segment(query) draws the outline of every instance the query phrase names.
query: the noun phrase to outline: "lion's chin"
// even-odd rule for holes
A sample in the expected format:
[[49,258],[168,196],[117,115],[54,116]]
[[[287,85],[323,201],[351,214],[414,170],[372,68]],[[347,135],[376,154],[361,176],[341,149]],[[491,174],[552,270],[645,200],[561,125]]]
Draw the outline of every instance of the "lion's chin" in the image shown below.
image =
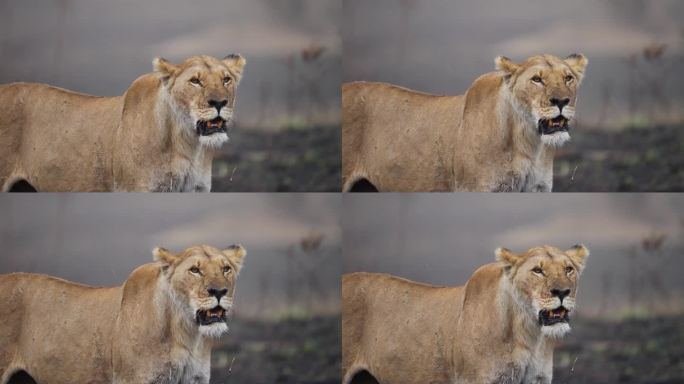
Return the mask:
[[539,134],[542,142],[546,145],[553,147],[560,147],[570,140],[569,130],[570,128],[568,118],[562,115],[559,115],[553,118],[542,118],[537,121],[538,134]]
[[224,322],[220,323],[215,323],[207,325],[199,325],[199,332],[204,336],[212,338],[218,338],[227,333],[229,329],[228,325]]
[[560,339],[567,335],[571,330],[569,323],[556,323],[552,325],[544,325],[541,327],[541,331],[544,336],[555,339]]
[[561,147],[565,144],[570,140],[570,134],[566,131],[557,131],[550,134],[542,134],[541,137],[542,144],[552,147],[556,148]]
[[569,318],[570,310],[562,306],[552,309],[543,309],[538,312],[538,321],[542,332],[545,336],[553,338],[561,338],[570,332],[570,316]]
[[195,320],[198,326],[200,333],[208,337],[219,337],[228,331],[227,320],[227,310],[220,306],[209,309],[196,311],[195,316]]
[[199,140],[200,144],[204,147],[216,149],[220,148],[224,144],[230,140],[226,132],[218,132],[207,136],[199,136]]

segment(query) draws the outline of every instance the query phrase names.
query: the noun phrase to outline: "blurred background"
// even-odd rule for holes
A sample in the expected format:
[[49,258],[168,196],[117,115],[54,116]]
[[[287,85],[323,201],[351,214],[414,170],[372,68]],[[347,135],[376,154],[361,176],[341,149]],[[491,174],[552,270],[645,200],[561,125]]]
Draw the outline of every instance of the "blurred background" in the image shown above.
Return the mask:
[[684,28],[681,21],[684,16],[684,2],[676,0],[578,0],[574,1],[504,0],[465,1],[439,0],[343,0],[344,21],[342,27],[344,57],[343,64],[343,81],[367,80],[387,82],[430,93],[454,95],[463,94],[478,76],[494,70],[494,57],[503,54],[519,62],[535,54],[549,53],[562,57],[580,51],[589,57],[588,72],[580,89],[577,112],[578,122],[572,142],[560,151],[556,158],[554,187],[555,191],[683,191],[684,186],[684,78],[679,74],[684,63]]
[[0,225],[0,273],[31,272],[48,274],[76,282],[99,286],[121,285],[133,269],[152,260],[151,248],[160,245],[178,253],[191,245],[204,244],[221,247],[240,242],[247,250],[246,262],[237,282],[234,312],[229,323],[231,331],[215,345],[212,355],[212,383],[338,383],[340,354],[339,330],[341,253],[340,198],[331,194],[220,194],[202,195],[114,194],[47,194],[24,196],[9,194],[0,199],[0,209],[3,219]]
[[379,196],[344,195],[342,223],[344,230],[344,273],[359,271],[382,272],[437,285],[463,285],[478,267],[495,260],[494,250],[501,245],[519,253],[535,246],[547,244],[565,250],[578,243],[584,244],[592,251],[580,281],[578,297],[579,310],[573,318],[573,333],[557,345],[554,360],[554,383],[682,383],[684,379],[684,282],[680,275],[684,265],[684,197],[679,194],[572,194],[534,195],[466,194],[383,194]]
[[41,82],[81,92],[104,96],[121,95],[138,76],[152,71],[152,58],[160,56],[177,63],[192,55],[205,54],[221,58],[230,53],[241,53],[248,61],[238,92],[235,127],[229,142],[214,162],[212,190],[217,191],[334,191],[340,188],[339,116],[341,71],[340,0],[203,0],[190,2],[178,0],[122,1],[88,0],[34,0],[20,1],[0,0],[0,83],[24,82]]

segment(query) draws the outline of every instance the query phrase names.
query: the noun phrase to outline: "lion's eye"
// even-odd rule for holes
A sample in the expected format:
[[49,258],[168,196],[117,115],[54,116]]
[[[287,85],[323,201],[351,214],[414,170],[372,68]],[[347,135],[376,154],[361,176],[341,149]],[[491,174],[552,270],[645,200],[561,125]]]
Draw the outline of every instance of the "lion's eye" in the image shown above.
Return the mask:
[[230,77],[225,77],[223,80],[223,84],[226,85],[228,85],[232,80],[232,78]]
[[536,83],[542,83],[542,80],[540,76],[534,76],[531,80]]
[[232,270],[233,269],[229,266],[224,266],[223,270],[224,274],[230,273]]
[[565,270],[566,274],[571,274],[569,273],[573,272],[574,268],[570,266],[566,267]]
[[532,271],[533,273],[543,275],[543,270],[539,267],[535,267]]
[[200,273],[200,269],[196,266],[194,266],[189,269],[189,270],[191,273],[198,274]]
[[195,85],[200,85],[200,81],[199,78],[195,77],[194,77],[189,80],[190,82],[191,83]]
[[565,82],[568,83],[566,82],[570,82],[574,79],[572,75],[568,75],[565,78]]

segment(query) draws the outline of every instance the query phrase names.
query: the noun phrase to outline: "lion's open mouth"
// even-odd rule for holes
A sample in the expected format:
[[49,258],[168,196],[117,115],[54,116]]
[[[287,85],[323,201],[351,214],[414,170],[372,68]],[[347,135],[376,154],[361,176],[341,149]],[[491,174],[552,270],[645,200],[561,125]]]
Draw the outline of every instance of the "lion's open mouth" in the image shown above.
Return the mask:
[[552,325],[558,323],[569,323],[569,315],[570,311],[561,305],[560,307],[553,309],[544,309],[539,312],[539,324],[543,326],[547,326]]
[[196,126],[197,131],[198,135],[203,136],[208,136],[214,134],[214,133],[225,132],[227,131],[227,127],[226,120],[219,116],[211,120],[201,120],[197,121]]
[[216,323],[226,322],[226,310],[219,306],[214,307],[214,308],[206,310],[198,310],[196,313],[196,320],[199,325],[208,325]]
[[551,119],[540,119],[538,122],[538,129],[540,135],[547,135],[552,134],[558,132],[564,132],[569,130],[568,119],[561,115]]

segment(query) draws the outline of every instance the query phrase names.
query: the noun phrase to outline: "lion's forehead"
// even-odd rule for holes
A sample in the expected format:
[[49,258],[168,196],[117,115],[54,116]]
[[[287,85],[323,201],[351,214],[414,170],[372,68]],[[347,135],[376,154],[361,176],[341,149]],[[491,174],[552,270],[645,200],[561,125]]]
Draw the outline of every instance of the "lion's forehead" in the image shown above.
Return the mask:
[[540,63],[538,64],[532,65],[524,69],[522,73],[529,74],[542,74],[547,77],[551,76],[555,76],[561,79],[565,77],[568,73],[572,73],[571,69],[566,64],[562,63],[557,65],[549,66],[550,65]]
[[180,66],[180,74],[188,73],[221,76],[226,73],[230,72],[229,68],[221,61],[215,58],[207,56],[208,57],[199,57],[197,56],[186,59]]
[[541,263],[545,266],[563,268],[572,262],[569,256],[559,249],[546,246],[548,247],[543,247],[533,248],[529,250],[524,254],[525,260],[524,264],[537,264]]
[[180,256],[184,263],[195,263],[199,262],[203,264],[212,265],[223,266],[229,259],[224,253],[217,249],[209,246],[197,246],[186,249],[182,252]]

